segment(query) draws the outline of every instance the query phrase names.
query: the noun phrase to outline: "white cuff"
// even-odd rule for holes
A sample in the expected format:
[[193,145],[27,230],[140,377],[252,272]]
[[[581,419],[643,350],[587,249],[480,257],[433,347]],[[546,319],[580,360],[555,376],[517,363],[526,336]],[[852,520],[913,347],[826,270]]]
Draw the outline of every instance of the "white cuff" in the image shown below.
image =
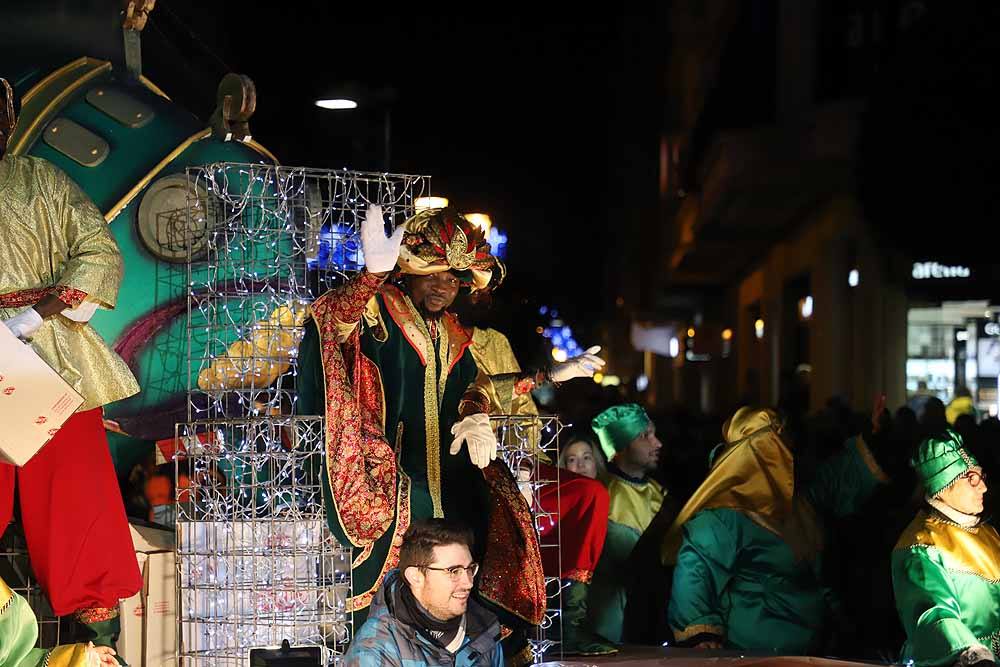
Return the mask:
[[97,302],[85,301],[74,308],[68,308],[59,313],[63,316],[71,320],[82,323],[86,323],[92,318],[98,307]]

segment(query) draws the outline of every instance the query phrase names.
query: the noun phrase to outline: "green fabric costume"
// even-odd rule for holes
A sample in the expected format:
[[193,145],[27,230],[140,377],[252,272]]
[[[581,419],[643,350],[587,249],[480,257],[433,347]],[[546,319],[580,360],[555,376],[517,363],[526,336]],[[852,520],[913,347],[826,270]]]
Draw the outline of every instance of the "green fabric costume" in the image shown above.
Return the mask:
[[[428,478],[427,437],[425,419],[425,366],[393,317],[389,317],[383,293],[373,297],[377,306],[377,322],[373,327],[363,321],[360,339],[362,354],[374,363],[381,376],[385,409],[384,438],[397,448],[401,470],[410,480],[396,482],[399,494],[409,487],[405,497],[398,500],[398,507],[408,508],[409,516],[402,518],[407,524],[411,519],[431,517],[434,513]],[[458,403],[477,375],[476,363],[463,346],[461,356],[450,370],[436,363],[435,384],[439,384],[444,374],[444,387],[437,417],[439,438],[444,441],[438,456],[442,479],[448,480],[441,487],[441,499],[445,515],[462,519],[473,527],[477,544],[485,545],[485,518],[488,514],[488,492],[483,477],[464,451],[453,457],[448,452],[451,428],[458,419]],[[398,530],[398,516],[387,531],[376,541],[369,555],[352,570],[356,623],[362,622],[373,595],[391,565],[386,562]],[[297,410],[300,414],[325,414],[323,366],[320,347],[320,336],[316,327],[310,325],[300,347],[299,399]],[[352,543],[340,528],[330,493],[328,470],[323,468],[327,515],[334,535],[344,545]],[[353,559],[364,555],[364,549],[354,549]],[[441,352],[439,338],[434,344],[435,354]]]
[[834,601],[821,580],[823,537],[818,510],[843,517],[857,510],[885,478],[861,438],[849,439],[842,450],[820,466],[810,483],[796,485],[792,456],[773,413],[767,411],[747,412],[740,411],[723,429],[728,445],[714,464],[706,480],[678,516],[664,543],[664,565],[675,567],[667,620],[677,641],[696,644],[707,639],[721,642],[727,648],[769,651],[782,654],[804,654],[820,650],[827,616]]
[[40,667],[44,665],[54,667],[87,667],[89,663],[86,644],[65,645],[50,649],[34,648],[38,638],[38,629],[36,617],[25,599],[10,589],[4,581],[0,578],[0,667]]
[[[478,447],[489,446],[495,434],[488,432],[491,380],[479,370],[471,352],[472,334],[448,311],[436,316],[422,314],[403,288],[384,283],[388,275],[363,272],[321,296],[310,305],[310,322],[299,352],[298,414],[324,415],[325,457],[322,471],[328,524],[337,541],[352,548],[352,591],[346,605],[357,629],[363,623],[374,596],[388,571],[397,565],[403,537],[414,518],[447,517],[467,524],[474,534],[473,557],[480,563],[475,592],[514,634],[507,640],[524,640],[523,629],[544,620],[546,593],[541,558],[531,513],[506,463],[500,457],[474,464],[470,458],[471,439],[452,455],[452,427],[462,419],[466,434],[479,428]],[[503,265],[491,256],[483,232],[451,208],[422,212],[407,220],[397,260],[398,272],[411,276],[428,276],[448,272],[475,289],[485,289]]]
[[979,470],[977,461],[963,449],[961,436],[949,430],[943,437],[924,440],[911,463],[923,480],[930,506],[920,511],[898,541],[892,556],[892,578],[897,608],[908,638],[902,652],[903,661],[911,660],[920,667],[974,662],[981,659],[994,660],[1000,648],[1000,536],[992,525],[978,523],[978,517],[958,513],[934,497],[971,469]]

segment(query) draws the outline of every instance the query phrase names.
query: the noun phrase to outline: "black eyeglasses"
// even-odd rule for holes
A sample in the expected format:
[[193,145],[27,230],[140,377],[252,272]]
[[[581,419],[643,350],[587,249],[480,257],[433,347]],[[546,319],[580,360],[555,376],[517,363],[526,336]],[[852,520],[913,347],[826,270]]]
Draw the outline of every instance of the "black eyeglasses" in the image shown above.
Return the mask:
[[422,569],[445,572],[449,575],[450,579],[454,582],[459,581],[463,572],[468,572],[470,580],[475,578],[478,572],[479,567],[479,563],[473,563],[468,566],[462,566],[458,565],[447,568],[443,568],[427,566],[422,566]]

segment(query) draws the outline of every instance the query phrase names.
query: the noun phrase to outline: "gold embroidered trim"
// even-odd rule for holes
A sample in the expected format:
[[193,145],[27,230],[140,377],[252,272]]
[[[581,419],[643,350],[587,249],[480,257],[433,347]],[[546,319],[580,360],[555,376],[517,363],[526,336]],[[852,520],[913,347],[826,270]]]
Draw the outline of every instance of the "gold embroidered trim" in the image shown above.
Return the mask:
[[[529,644],[511,657],[508,663],[514,667],[524,667],[528,665],[534,664],[534,658],[533,647]],[[502,626],[502,629],[507,631],[509,636],[513,632],[505,626]]]
[[[951,567],[945,565],[943,569],[950,573],[974,576],[990,584],[1000,584],[1000,578],[991,578],[984,573],[975,571],[971,569]],[[906,548],[910,550],[922,549],[928,551],[932,550],[947,556],[947,552],[934,545],[922,544],[913,544]],[[963,527],[955,525],[960,529]]]
[[396,520],[396,526],[390,547],[382,567],[371,588],[363,593],[348,598],[346,602],[346,610],[351,613],[369,606],[376,592],[382,584],[387,572],[399,564],[399,553],[403,537],[410,524],[411,513],[410,500],[410,478],[400,470],[397,501]]
[[74,617],[81,623],[87,625],[94,623],[104,622],[119,617],[119,609],[116,607],[93,607],[75,612]]
[[[442,326],[438,328],[440,338],[435,352],[435,346],[426,322],[408,296],[404,294],[403,301],[419,334],[423,337],[423,345],[425,352],[424,399],[427,479],[433,508],[433,518],[444,518],[441,488],[441,437],[439,425],[440,406],[448,376],[449,338],[447,328]],[[437,371],[439,363],[441,368],[440,378]]]
[[370,557],[374,547],[374,543],[369,543],[355,559],[352,563],[352,569],[356,569],[362,564]]
[[675,640],[678,642],[683,642],[700,634],[712,634],[724,639],[725,635],[725,628],[722,626],[701,624],[699,625],[692,625],[680,631],[675,631]]

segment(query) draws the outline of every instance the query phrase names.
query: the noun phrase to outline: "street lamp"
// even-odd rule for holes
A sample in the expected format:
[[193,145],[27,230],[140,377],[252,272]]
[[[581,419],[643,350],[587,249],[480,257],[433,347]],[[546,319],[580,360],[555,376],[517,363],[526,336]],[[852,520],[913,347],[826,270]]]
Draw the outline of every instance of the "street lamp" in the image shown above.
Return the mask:
[[354,100],[346,98],[322,98],[315,101],[316,106],[324,109],[333,110],[349,110],[358,108],[358,103]]
[[391,157],[391,108],[396,99],[396,91],[389,87],[380,87],[376,88],[355,83],[348,83],[324,89],[317,97],[314,102],[315,106],[325,109],[337,111],[358,109],[363,110],[372,110],[381,112],[383,128],[383,170],[388,171],[390,167]]

